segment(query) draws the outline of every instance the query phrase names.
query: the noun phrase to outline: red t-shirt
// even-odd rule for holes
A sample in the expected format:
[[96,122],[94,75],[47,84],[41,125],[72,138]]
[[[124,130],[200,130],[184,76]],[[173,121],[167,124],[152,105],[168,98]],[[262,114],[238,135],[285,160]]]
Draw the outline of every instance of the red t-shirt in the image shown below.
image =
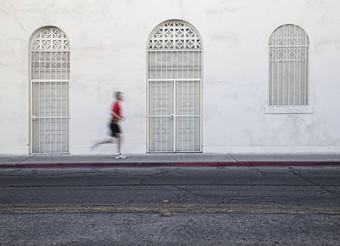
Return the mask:
[[[121,112],[121,108],[118,101],[117,101],[113,104],[112,109],[112,111],[117,115],[120,117],[122,117]],[[112,122],[116,124],[118,124],[119,119],[113,115],[112,118]]]

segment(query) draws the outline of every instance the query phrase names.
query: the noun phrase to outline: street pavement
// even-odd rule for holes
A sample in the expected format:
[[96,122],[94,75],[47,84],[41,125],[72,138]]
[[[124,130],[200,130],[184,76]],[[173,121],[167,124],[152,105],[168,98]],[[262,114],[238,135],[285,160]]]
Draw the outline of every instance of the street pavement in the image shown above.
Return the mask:
[[294,154],[290,153],[284,154],[259,154],[237,153],[184,153],[174,153],[170,154],[128,154],[126,159],[122,159],[118,160],[114,159],[114,155],[0,155],[0,168],[8,168],[63,167],[145,167],[168,166],[288,166],[297,165],[301,166],[326,165],[340,165],[340,153],[306,153]]
[[328,166],[238,166],[233,166],[208,166],[194,167],[166,166],[142,168],[138,167],[44,168],[0,168],[0,245],[340,245],[340,165]]

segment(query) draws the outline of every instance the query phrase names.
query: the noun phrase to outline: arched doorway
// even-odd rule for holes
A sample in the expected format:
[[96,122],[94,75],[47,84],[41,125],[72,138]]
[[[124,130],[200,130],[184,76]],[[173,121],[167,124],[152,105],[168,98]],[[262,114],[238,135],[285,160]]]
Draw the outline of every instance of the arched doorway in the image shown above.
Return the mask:
[[37,30],[32,36],[30,44],[30,92],[31,132],[30,137],[31,141],[30,152],[38,154],[60,154],[69,152],[69,90],[70,68],[70,50],[69,41],[65,33],[60,29],[56,27],[44,27]]
[[202,152],[202,136],[201,132],[202,120],[202,41],[196,29],[188,23],[180,20],[171,20],[162,23],[153,30],[148,41],[147,60],[147,117],[148,135],[147,152]]

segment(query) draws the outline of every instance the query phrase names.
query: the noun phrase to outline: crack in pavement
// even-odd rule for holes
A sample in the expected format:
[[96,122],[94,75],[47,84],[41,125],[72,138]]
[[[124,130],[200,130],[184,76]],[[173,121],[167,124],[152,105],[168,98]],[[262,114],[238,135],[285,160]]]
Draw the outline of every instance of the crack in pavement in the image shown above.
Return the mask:
[[257,171],[255,172],[259,174],[263,177],[267,177],[268,176],[267,172],[265,172],[261,170],[258,168],[254,169]]
[[189,194],[193,196],[201,197],[206,198],[214,198],[218,196],[215,195],[205,195],[196,193],[192,191],[189,191],[189,190],[179,186],[173,186],[176,188]]
[[239,161],[230,153],[227,154],[236,162],[237,166],[239,166]]
[[[109,173],[106,171],[102,171],[102,169],[99,169],[95,171],[97,172],[104,175],[101,176],[111,176],[132,177],[138,177],[142,176],[138,174],[132,175],[131,174],[133,170],[131,170],[125,171],[125,172],[118,169],[114,170],[114,172],[113,173]],[[142,174],[143,176],[150,177],[162,175],[164,175],[169,173],[174,170],[159,170],[158,172],[154,173],[146,174]],[[98,175],[93,175],[96,176],[100,176]],[[138,171],[140,170],[139,168]]]
[[[175,195],[175,198],[173,198],[169,201],[177,202],[175,201],[179,201],[183,199],[182,194],[183,196],[183,192],[182,191],[178,192],[178,189],[176,187],[172,186],[160,186],[160,188]],[[171,187],[175,189],[176,189],[176,190],[168,189],[165,187]],[[177,190],[177,192],[175,191]]]
[[298,177],[305,180],[310,183],[314,186],[318,187],[324,191],[329,194],[333,194],[335,193],[325,188],[323,185],[319,184],[316,183],[307,177],[303,176],[301,173],[294,171],[293,167],[289,172]]

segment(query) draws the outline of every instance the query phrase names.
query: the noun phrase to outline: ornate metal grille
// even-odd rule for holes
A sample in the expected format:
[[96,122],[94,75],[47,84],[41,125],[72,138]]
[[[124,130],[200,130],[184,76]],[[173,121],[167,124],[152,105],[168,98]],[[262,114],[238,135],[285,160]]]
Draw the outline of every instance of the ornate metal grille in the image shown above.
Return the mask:
[[32,153],[46,154],[63,153],[68,153],[69,125],[69,96],[68,92],[70,72],[70,51],[69,42],[64,32],[55,27],[47,27],[38,31],[33,38],[31,42],[30,60],[31,68],[30,78],[31,84],[31,99],[32,127],[31,131],[32,147]]
[[169,21],[164,23],[154,30],[148,42],[148,63],[147,67],[148,77],[148,151],[153,152],[196,152],[201,151],[201,115],[202,59],[201,40],[193,27],[182,21]]
[[201,42],[199,37],[197,33],[187,24],[183,22],[177,21],[170,21],[165,23],[157,29],[149,40],[149,50],[172,50],[195,49],[201,49]]
[[307,106],[309,102],[308,66],[309,50],[309,40],[307,35],[303,29],[295,25],[290,24],[288,25],[284,25],[276,29],[271,36],[269,42],[269,106]]

